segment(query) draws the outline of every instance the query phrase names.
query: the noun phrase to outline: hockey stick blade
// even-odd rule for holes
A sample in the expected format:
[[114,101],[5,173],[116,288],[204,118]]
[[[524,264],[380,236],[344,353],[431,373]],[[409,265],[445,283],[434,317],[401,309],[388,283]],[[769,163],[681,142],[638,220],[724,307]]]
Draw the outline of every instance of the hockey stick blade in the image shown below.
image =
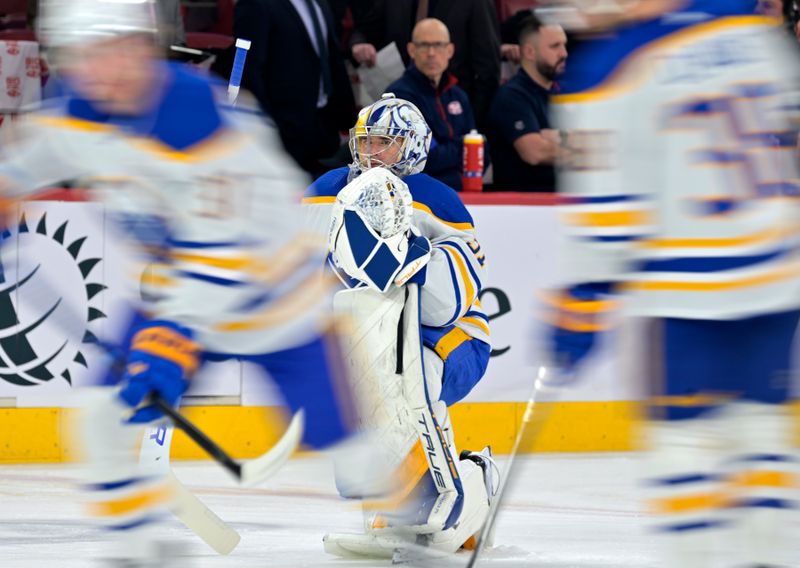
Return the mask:
[[190,491],[175,477],[174,472],[169,472],[169,482],[174,491],[174,498],[171,508],[174,515],[187,527],[219,554],[227,555],[235,549],[241,539],[239,533],[228,525]]
[[264,481],[276,473],[290,458],[301,442],[304,430],[304,412],[301,408],[295,413],[281,439],[268,451],[259,457],[248,461],[242,465],[240,482],[247,487],[251,487]]

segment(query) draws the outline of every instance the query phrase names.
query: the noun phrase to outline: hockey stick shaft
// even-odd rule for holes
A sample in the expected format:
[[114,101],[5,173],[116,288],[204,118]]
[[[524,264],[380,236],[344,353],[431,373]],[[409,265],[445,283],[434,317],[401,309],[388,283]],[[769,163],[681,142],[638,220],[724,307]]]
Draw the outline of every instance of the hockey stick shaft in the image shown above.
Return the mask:
[[235,460],[223,449],[189,420],[180,414],[178,410],[174,408],[160,397],[155,396],[151,399],[153,405],[166,416],[192,440],[206,452],[211,457],[215,460],[238,479],[241,480],[242,476],[242,465]]
[[239,93],[247,55],[251,45],[249,40],[238,38],[235,43],[236,51],[234,61],[228,86],[228,100],[231,105],[235,104]]
[[[466,567],[471,568],[475,567],[484,549],[486,541],[494,526],[513,471],[513,467],[520,448],[524,440],[529,438],[535,432],[531,432],[531,423],[534,417],[534,411],[538,404],[540,396],[545,388],[544,376],[546,371],[544,367],[539,367],[537,378],[534,383],[530,396],[526,404],[519,430],[505,465],[505,474],[501,477],[501,481],[492,501],[486,518]],[[544,422],[544,417],[540,417],[540,424]]]

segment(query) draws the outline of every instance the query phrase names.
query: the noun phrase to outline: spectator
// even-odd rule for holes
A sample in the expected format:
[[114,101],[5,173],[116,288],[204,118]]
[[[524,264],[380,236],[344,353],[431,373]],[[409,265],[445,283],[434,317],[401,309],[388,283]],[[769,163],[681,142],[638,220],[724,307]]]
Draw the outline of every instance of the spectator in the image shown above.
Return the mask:
[[521,59],[518,41],[520,31],[527,19],[534,14],[535,1],[531,1],[531,7],[519,10],[500,23],[501,53],[503,59],[512,63],[519,64]]
[[430,18],[419,21],[413,31],[412,40],[407,47],[412,62],[400,79],[390,85],[387,90],[400,98],[410,101],[418,107],[432,131],[433,141],[424,172],[458,191],[462,188],[461,179],[463,146],[462,137],[476,126],[467,94],[457,85],[458,79],[446,69],[454,53],[448,29],[440,20]]
[[354,98],[335,34],[332,14],[327,0],[238,0],[235,7],[234,35],[252,41],[241,85],[252,92],[262,108],[275,121],[286,149],[301,167],[316,177],[328,169],[319,161],[333,156],[340,147],[339,132],[348,129],[356,120]]
[[374,0],[371,9],[363,13],[354,9],[355,29],[350,41],[352,55],[358,63],[374,63],[374,51],[395,41],[407,66],[410,56],[401,48],[410,42],[415,23],[424,18],[431,17],[441,20],[449,30],[455,53],[448,69],[458,78],[459,84],[471,100],[478,125],[482,128],[492,99],[499,83],[500,63],[499,25],[494,4],[491,0]]
[[554,191],[554,164],[559,148],[559,132],[550,128],[548,115],[549,99],[556,77],[564,71],[567,55],[565,31],[558,25],[544,25],[532,15],[522,28],[519,39],[521,58],[521,67],[517,74],[500,88],[492,104],[489,116],[490,126],[488,133],[494,167],[494,189],[503,190],[538,191]]

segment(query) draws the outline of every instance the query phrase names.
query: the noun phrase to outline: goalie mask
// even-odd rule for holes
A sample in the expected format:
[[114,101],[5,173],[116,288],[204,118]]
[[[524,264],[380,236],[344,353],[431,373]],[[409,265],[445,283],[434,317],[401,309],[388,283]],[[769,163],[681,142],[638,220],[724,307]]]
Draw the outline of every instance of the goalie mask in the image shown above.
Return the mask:
[[426,164],[431,141],[431,131],[418,108],[410,102],[395,97],[391,94],[384,94],[380,100],[366,107],[360,111],[356,125],[350,131],[350,149],[353,160],[350,171],[357,175],[371,168],[380,167],[388,169],[399,177],[403,177],[421,172]]
[[328,237],[328,245],[334,264],[349,276],[382,293],[386,292],[393,281],[400,285],[423,266],[430,257],[430,246],[428,240],[410,235],[413,206],[412,197],[406,183],[384,168],[374,168],[363,173],[341,190],[334,205]]

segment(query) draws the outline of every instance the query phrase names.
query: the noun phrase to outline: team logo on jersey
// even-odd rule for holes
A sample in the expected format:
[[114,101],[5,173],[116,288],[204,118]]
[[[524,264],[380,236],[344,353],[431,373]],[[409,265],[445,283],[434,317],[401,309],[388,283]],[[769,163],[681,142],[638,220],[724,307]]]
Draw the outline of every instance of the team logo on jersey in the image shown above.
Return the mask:
[[448,104],[448,113],[451,115],[460,115],[464,112],[462,106],[459,101],[453,101]]
[[90,329],[92,322],[107,316],[92,304],[107,286],[89,280],[100,275],[97,266],[102,260],[81,254],[88,237],[76,234],[65,220],[51,227],[46,212],[31,223],[22,215],[17,226],[6,230],[1,234],[3,269],[0,279],[0,380],[19,386],[35,386],[60,378],[72,384],[71,370],[76,365],[89,367],[83,352],[85,344],[98,341]]

